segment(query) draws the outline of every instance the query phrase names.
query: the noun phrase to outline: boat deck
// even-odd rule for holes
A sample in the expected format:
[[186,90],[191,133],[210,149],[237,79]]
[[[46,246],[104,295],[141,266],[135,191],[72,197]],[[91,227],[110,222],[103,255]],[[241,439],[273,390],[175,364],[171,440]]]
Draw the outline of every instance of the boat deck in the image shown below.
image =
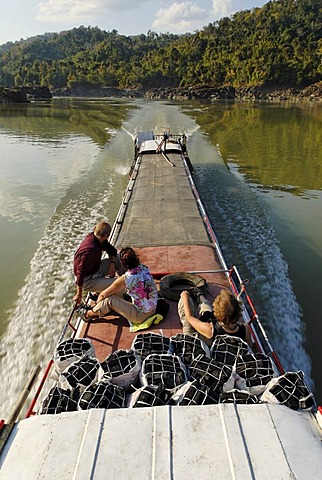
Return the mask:
[[209,238],[206,231],[190,186],[181,155],[168,153],[167,157],[175,166],[170,165],[162,154],[155,154],[143,155],[139,170],[134,175],[133,187],[129,192],[129,201],[127,202],[125,216],[118,225],[116,236],[115,247],[120,248],[126,246],[138,247],[168,245],[193,244],[209,244]]
[[[213,245],[210,241],[191,188],[181,153],[167,153],[166,157],[161,154],[140,155],[138,167],[132,175],[128,190],[125,194],[123,207],[116,223],[116,228],[113,232],[111,242],[119,249],[125,246],[134,247],[142,263],[148,266],[154,277],[158,279],[169,273],[186,271],[193,272],[203,272],[222,269]],[[102,361],[113,351],[120,349],[129,349],[136,335],[130,332],[128,321],[118,315],[111,314],[105,318],[83,325],[80,335],[89,338],[94,345],[97,358]],[[165,336],[170,337],[183,330],[177,312],[177,302],[166,300],[171,307],[166,317],[160,324],[150,326],[149,331],[162,332]],[[209,300],[213,300],[222,288],[228,288],[229,284],[224,273],[201,273],[209,285]]]
[[[142,263],[148,265],[152,273],[169,272],[176,272],[183,271],[183,267],[188,258],[190,259],[189,264],[192,271],[199,270],[209,270],[209,265],[213,270],[222,268],[216,259],[215,252],[212,246],[203,246],[183,245],[181,246],[136,248]],[[102,362],[113,351],[120,349],[129,349],[137,333],[131,333],[128,322],[122,317],[116,314],[111,314],[105,318],[83,325],[81,335],[90,339],[94,345],[97,358]],[[167,300],[170,307],[168,314],[160,324],[150,326],[149,331],[162,332],[165,336],[170,337],[175,334],[182,331],[181,325],[177,311],[177,302]],[[217,295],[222,288],[228,288],[228,282],[223,273],[207,273],[201,275],[206,279],[209,286],[209,292],[208,297],[210,301]]]

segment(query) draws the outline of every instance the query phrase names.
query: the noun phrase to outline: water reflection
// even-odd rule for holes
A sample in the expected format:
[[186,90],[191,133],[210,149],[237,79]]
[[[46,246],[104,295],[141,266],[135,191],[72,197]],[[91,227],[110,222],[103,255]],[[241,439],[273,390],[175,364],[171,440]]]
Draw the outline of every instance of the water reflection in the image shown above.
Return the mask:
[[47,146],[49,142],[52,146],[59,145],[64,138],[72,139],[74,135],[90,138],[97,145],[103,147],[110,137],[112,132],[119,128],[130,109],[135,108],[134,104],[125,103],[121,101],[106,102],[93,100],[84,101],[79,99],[53,99],[49,101],[20,105],[0,105],[0,129],[9,135],[16,136],[27,135],[29,142],[44,142]]
[[238,159],[238,171],[245,176],[247,181],[277,191],[284,191],[297,195],[306,195],[311,196],[310,190],[320,190],[322,186],[322,163],[319,158],[322,147],[322,108],[303,104],[298,106],[250,105],[240,104],[224,105],[216,103],[211,105],[204,105],[202,112],[195,110],[189,112],[207,133],[212,144],[219,145],[221,155],[227,164],[233,163]]

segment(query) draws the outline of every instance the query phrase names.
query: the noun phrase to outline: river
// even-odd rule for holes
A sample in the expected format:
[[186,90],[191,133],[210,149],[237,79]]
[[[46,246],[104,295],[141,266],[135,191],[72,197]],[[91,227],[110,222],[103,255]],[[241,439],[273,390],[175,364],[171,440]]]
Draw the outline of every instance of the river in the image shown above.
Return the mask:
[[248,289],[273,346],[286,370],[303,370],[308,384],[314,391],[318,402],[322,404],[322,380],[319,372],[322,356],[319,340],[322,336],[321,308],[318,301],[322,296],[322,244],[321,211],[322,169],[320,157],[322,149],[322,105],[317,103],[278,104],[207,102],[165,102],[138,100],[89,99],[54,99],[50,101],[19,105],[0,106],[0,269],[0,366],[1,372],[0,395],[0,418],[7,417],[34,364],[46,365],[71,309],[74,290],[72,267],[73,254],[81,240],[100,217],[114,221],[127,181],[127,173],[133,157],[133,136],[140,130],[170,131],[187,134],[190,157],[195,169],[195,180],[229,266],[236,263],[243,278],[248,280]]

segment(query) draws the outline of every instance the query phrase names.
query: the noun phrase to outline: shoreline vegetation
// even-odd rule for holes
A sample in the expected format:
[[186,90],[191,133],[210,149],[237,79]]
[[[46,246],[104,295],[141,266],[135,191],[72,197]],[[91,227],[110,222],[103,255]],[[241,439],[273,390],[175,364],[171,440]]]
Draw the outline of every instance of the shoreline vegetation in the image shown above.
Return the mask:
[[322,96],[322,15],[321,0],[271,0],[261,7],[240,11],[205,26],[198,32],[181,34],[148,32],[132,36],[120,35],[116,29],[108,32],[97,27],[82,26],[58,33],[49,33],[0,45],[0,102],[23,102],[54,97],[142,98],[166,100],[220,100],[247,101],[320,100]]
[[4,104],[17,103],[28,103],[38,100],[45,100],[57,97],[108,98],[141,98],[163,100],[214,100],[257,101],[276,101],[297,100],[309,101],[322,100],[322,82],[316,83],[301,89],[295,87],[265,86],[240,87],[236,88],[230,85],[224,86],[219,86],[199,85],[188,87],[164,87],[145,89],[122,89],[114,87],[102,87],[97,85],[79,82],[75,82],[72,87],[68,87],[50,91],[49,87],[41,86],[28,86],[9,88],[0,86],[0,103]]
[[82,26],[57,33],[49,33],[0,45],[0,102],[23,102],[54,97],[141,98],[169,100],[215,100],[247,101],[320,100],[322,96],[322,17],[321,0],[271,0],[261,7],[240,11],[205,26],[198,32],[181,34],[148,32],[132,36],[120,35],[116,29],[108,32],[97,27]]

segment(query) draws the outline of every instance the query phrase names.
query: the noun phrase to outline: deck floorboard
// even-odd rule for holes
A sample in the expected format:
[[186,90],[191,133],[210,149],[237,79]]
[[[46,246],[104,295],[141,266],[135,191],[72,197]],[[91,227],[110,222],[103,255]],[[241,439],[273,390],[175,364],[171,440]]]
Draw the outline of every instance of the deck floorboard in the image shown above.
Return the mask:
[[[210,269],[220,270],[220,265],[215,256],[215,250],[210,246],[176,245],[178,246],[149,247],[137,249],[141,262],[149,266],[151,272],[157,275],[175,272],[186,271],[185,266],[189,265],[192,271],[205,271]],[[94,321],[83,326],[82,334],[93,342],[97,358],[101,361],[105,359],[112,351],[119,349],[129,349],[137,333],[131,333],[128,322],[121,316],[111,314],[106,317],[97,321]],[[167,301],[170,307],[167,316],[157,325],[152,325],[148,331],[160,332],[169,337],[183,331],[182,329],[177,310],[177,302],[169,300]],[[228,281],[223,273],[202,273],[201,276],[206,279],[209,286],[208,300],[212,301],[222,288],[228,288]],[[157,283],[159,287],[159,281]]]
[[169,154],[169,158],[175,164],[174,168],[159,154],[144,156],[137,175],[124,220],[119,231],[116,247],[120,248],[124,246],[141,247],[148,245],[164,245],[209,243],[209,239],[202,220],[183,165],[180,155]]

